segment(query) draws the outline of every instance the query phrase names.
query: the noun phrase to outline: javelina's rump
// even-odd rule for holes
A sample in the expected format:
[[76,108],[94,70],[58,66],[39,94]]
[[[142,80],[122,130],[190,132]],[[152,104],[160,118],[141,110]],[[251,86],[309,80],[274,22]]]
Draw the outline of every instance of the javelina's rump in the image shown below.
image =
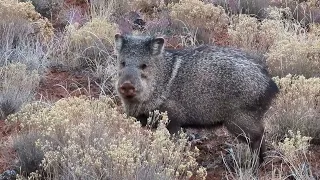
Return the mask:
[[117,34],[115,37],[115,50],[117,54],[119,68],[116,88],[121,99],[124,107],[127,114],[136,118],[141,121],[142,125],[146,125],[146,120],[150,111],[156,110],[167,111],[170,121],[167,127],[171,134],[178,132],[181,127],[208,127],[220,124],[224,124],[230,132],[237,136],[243,134],[250,139],[250,143],[252,150],[256,150],[260,149],[260,159],[262,162],[265,149],[263,134],[264,130],[263,122],[261,120],[278,90],[276,85],[269,76],[267,69],[261,57],[248,54],[236,49],[213,46],[202,46],[195,48],[180,50],[168,50],[164,49],[164,39],[160,37],[138,36],[121,35]]

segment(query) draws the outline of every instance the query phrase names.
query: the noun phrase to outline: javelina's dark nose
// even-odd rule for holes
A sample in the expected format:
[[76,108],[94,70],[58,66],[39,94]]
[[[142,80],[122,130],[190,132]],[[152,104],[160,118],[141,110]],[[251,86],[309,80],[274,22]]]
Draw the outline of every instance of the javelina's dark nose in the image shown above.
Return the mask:
[[127,97],[131,98],[135,96],[136,94],[135,88],[131,82],[127,81],[126,81],[120,86],[119,90],[121,94]]

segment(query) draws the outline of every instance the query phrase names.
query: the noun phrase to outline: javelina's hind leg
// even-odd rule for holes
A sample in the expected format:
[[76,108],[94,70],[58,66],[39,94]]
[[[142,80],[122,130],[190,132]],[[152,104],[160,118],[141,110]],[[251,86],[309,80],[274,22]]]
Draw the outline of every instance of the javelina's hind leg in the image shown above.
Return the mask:
[[177,120],[173,119],[172,121],[171,119],[167,126],[167,128],[170,133],[170,134],[174,135],[172,134],[178,135],[179,131],[181,130],[181,126],[180,124]]
[[227,120],[226,119],[225,125],[229,132],[233,134],[238,137],[239,137],[239,139],[245,142],[250,142],[250,147],[253,153],[254,152],[259,152],[259,161],[261,164],[264,160],[265,154],[266,149],[265,149],[264,128],[263,124],[261,120],[262,119],[257,119],[249,112],[240,112],[242,113],[237,113],[233,114],[233,117]]

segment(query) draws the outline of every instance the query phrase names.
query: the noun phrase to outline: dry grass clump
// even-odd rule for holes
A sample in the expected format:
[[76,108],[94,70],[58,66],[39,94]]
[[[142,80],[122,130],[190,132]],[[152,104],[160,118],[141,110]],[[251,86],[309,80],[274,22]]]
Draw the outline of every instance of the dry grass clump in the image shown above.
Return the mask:
[[267,127],[270,139],[274,139],[278,141],[283,139],[288,130],[291,130],[295,132],[300,131],[302,135],[311,137],[313,138],[311,142],[316,144],[320,143],[320,98],[320,78],[310,78],[308,79],[303,76],[295,76],[289,75],[283,78],[276,77],[274,79],[279,87],[280,88],[280,92],[276,100],[274,105],[267,113]]
[[309,28],[311,29],[309,29],[310,33],[316,36],[320,37],[320,24],[311,24]]
[[[23,133],[18,135],[14,137],[9,147],[12,146],[16,154],[15,155],[16,159],[14,160],[18,163],[13,165],[13,169],[17,169],[20,174],[23,175],[27,175],[40,169],[40,167],[39,166],[44,157],[43,151],[38,147],[37,147],[35,143],[38,139],[42,139],[43,141],[43,137],[35,132],[26,132],[28,133]],[[22,172],[19,171],[22,170]]]
[[70,35],[71,44],[76,47],[84,46],[84,44],[89,45],[94,44],[97,40],[105,41],[107,45],[112,46],[113,42],[113,37],[117,30],[117,28],[115,24],[111,23],[107,20],[102,18],[94,18],[89,22],[88,22],[81,27],[77,29],[71,29],[73,28],[77,28],[73,26],[67,30],[71,31],[69,35]]
[[[280,154],[276,156],[279,156],[283,161],[283,163],[289,167],[289,171],[287,177],[289,177],[295,179],[314,179],[315,177],[313,174],[309,159],[310,159],[310,150],[309,152],[308,148],[310,145],[310,137],[304,136],[301,135],[300,131],[296,131],[288,130],[287,134],[286,132],[286,137],[283,142],[276,143],[272,143],[276,149]],[[282,178],[277,175],[279,177],[274,177],[271,179],[278,178]]]
[[248,144],[240,143],[238,142],[234,144],[230,144],[233,145],[227,150],[228,154],[226,158],[223,158],[223,160],[227,170],[226,179],[236,179],[240,180],[255,179],[257,174],[259,157],[257,153],[255,151],[253,154]]
[[61,63],[71,68],[75,68],[83,66],[87,66],[88,64],[97,63],[103,59],[107,59],[107,57],[111,51],[113,46],[113,39],[117,29],[116,25],[109,22],[105,19],[99,18],[94,18],[79,28],[76,24],[72,24],[67,27],[66,32],[62,40],[63,43],[60,48],[63,56],[58,59]]
[[247,50],[254,50],[260,52],[265,52],[268,48],[270,46],[270,42],[268,43],[269,40],[273,41],[274,36],[270,35],[271,36],[262,37],[268,40],[266,41],[261,41],[260,43],[261,38],[260,25],[257,19],[248,15],[239,14],[241,15],[232,16],[232,21],[229,27],[228,32],[230,39],[230,44],[235,47]]
[[233,15],[231,19],[232,19],[228,29],[228,32],[230,40],[230,45],[239,48],[250,51],[255,51],[263,54],[267,52],[274,43],[279,40],[286,39],[301,29],[298,24],[287,20],[283,19],[283,12],[290,13],[285,9],[272,7],[274,8],[267,8],[266,11],[268,14],[268,18],[261,21],[261,22],[256,18],[245,14]]
[[180,134],[181,137],[175,140],[170,140],[170,135],[165,126],[164,122],[168,121],[166,114],[161,114],[163,120],[157,130],[153,131],[141,128],[140,123],[135,121],[135,119],[119,113],[115,104],[107,97],[94,100],[94,99],[73,97],[66,99],[61,99],[52,106],[47,107],[39,105],[39,103],[27,105],[23,110],[9,118],[10,121],[17,121],[21,122],[22,130],[26,132],[35,132],[39,135],[44,138],[34,142],[44,153],[44,157],[41,166],[45,172],[49,175],[46,179],[129,179],[184,179],[196,173],[199,178],[205,178],[206,172],[204,168],[198,166],[195,158],[198,154],[198,150],[192,148],[187,142],[185,134]]
[[271,73],[275,76],[279,76],[283,77],[290,73],[291,74],[298,74],[296,75],[302,74],[306,77],[320,76],[320,71],[319,73],[320,65],[320,37],[312,34],[301,33],[297,35],[293,34],[287,38],[276,41],[267,54],[268,58],[267,57],[267,62],[270,68]]
[[306,3],[311,7],[320,7],[320,2],[317,0],[307,0]]
[[229,22],[228,17],[223,8],[220,6],[215,7],[212,3],[205,3],[199,0],[182,0],[177,3],[170,5],[170,15],[173,20],[173,26],[176,26],[177,29],[183,27],[192,34],[196,34],[198,41],[202,41],[206,43],[214,42],[215,41],[214,37],[222,33],[225,33]]
[[22,105],[31,101],[34,96],[35,90],[38,86],[40,79],[39,75],[36,70],[32,71],[28,71],[26,65],[19,63],[14,64],[8,64],[10,65],[0,67],[0,120],[4,120],[7,116],[18,111]]
[[131,10],[131,6],[128,4],[132,2],[133,1],[123,0],[107,0],[109,1],[103,0],[93,0],[95,1],[90,1],[90,14],[93,18],[98,17],[104,17],[111,18],[111,17],[116,19],[121,17],[122,15]]
[[64,4],[64,0],[29,0],[18,0],[21,2],[26,2],[30,1],[33,5],[34,6],[36,11],[38,12],[43,16],[49,19],[50,19],[58,13],[62,8]]
[[61,63],[66,66],[72,69],[75,68],[90,66],[95,66],[100,65],[104,62],[107,63],[111,63],[106,59],[110,59],[110,54],[112,51],[114,34],[115,34],[117,30],[117,26],[105,19],[101,18],[94,18],[79,28],[76,24],[72,24],[68,26],[65,33],[63,38],[59,39],[63,44],[59,47],[59,51],[62,51],[62,57],[57,58],[58,63]]
[[35,9],[31,2],[20,2],[12,0],[0,0],[0,66],[4,66],[10,63],[16,63],[18,62],[27,65],[29,70],[39,70],[39,72],[44,70],[46,64],[48,53],[50,49],[50,42],[53,36],[53,29],[51,23],[45,18],[41,17],[41,15],[35,11]]
[[[290,178],[295,179],[314,179],[313,168],[310,163],[311,153],[308,149],[310,145],[310,137],[304,136],[301,135],[300,131],[296,131],[288,130],[285,134],[285,138],[283,142],[273,141],[272,143],[274,150],[267,153],[272,155],[267,157],[263,166],[258,166],[257,161],[257,155],[253,156],[248,145],[246,144],[236,144],[232,147],[228,149],[229,154],[228,154],[227,158],[223,158],[225,165],[227,169],[227,173],[225,176],[226,179],[235,179],[239,180],[256,179],[268,180],[269,179],[286,179]],[[261,167],[269,166],[270,164],[273,170],[261,173],[263,171]]]
[[157,13],[157,11],[164,7],[165,5],[163,0],[135,0],[130,3],[131,7],[135,10],[139,10],[141,12],[149,15],[152,16],[152,14]]
[[269,18],[259,22],[256,18],[245,15],[237,15],[232,17],[232,22],[229,27],[228,32],[230,39],[230,45],[249,51],[255,51],[266,55],[267,59],[266,61],[270,71],[273,76],[278,76],[283,77],[290,73],[291,74],[302,74],[307,77],[319,76],[320,62],[320,38],[317,34],[317,29],[313,28],[316,26],[311,26],[311,32],[307,33],[303,29],[297,22],[283,19],[282,14],[285,11],[290,14],[286,9],[276,8],[268,8],[267,11],[269,15]]
[[77,24],[71,24],[67,26],[66,31],[63,35],[63,37],[57,39],[57,44],[61,42],[60,46],[55,49],[52,55],[56,62],[52,62],[57,64],[61,64],[72,70],[77,69],[83,68],[87,69],[91,71],[93,76],[98,79],[97,83],[101,86],[101,90],[108,91],[110,89],[114,75],[117,72],[115,67],[116,63],[115,57],[113,54],[113,43],[114,35],[117,31],[117,26],[105,19],[100,17],[101,18],[94,18],[80,27],[77,26]]
[[[38,71],[39,74],[43,74],[47,68],[48,58],[52,50],[52,45],[53,44],[49,43],[45,45],[41,42],[39,40],[35,40],[27,38],[23,39],[22,39],[14,46],[16,47],[10,47],[10,45],[0,47],[0,66],[5,66],[11,63],[20,63],[26,65],[28,70],[34,70]],[[1,42],[3,42],[10,39],[10,37],[7,37],[7,39],[2,39],[5,40]]]
[[[35,9],[31,2],[19,2],[15,0],[0,0],[0,18],[1,16],[0,25],[1,31],[0,38],[4,37],[9,33],[13,33],[14,38],[18,38],[28,36],[38,36],[42,39],[46,40],[46,41],[50,40],[53,36],[53,28],[51,23],[47,19],[42,17]],[[13,32],[9,31],[13,30]]]

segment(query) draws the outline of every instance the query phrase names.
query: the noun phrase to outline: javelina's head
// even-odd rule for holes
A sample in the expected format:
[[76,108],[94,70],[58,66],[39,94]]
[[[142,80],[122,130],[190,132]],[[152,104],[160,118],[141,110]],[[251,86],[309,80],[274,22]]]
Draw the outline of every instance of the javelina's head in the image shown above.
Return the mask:
[[159,69],[161,66],[161,60],[163,57],[164,39],[161,37],[137,36],[115,34],[115,51],[117,55],[118,67],[118,75],[116,83],[116,88],[118,93],[123,100],[130,101],[134,101],[143,102],[149,100],[154,91],[155,87],[157,84],[156,80],[159,73]]

